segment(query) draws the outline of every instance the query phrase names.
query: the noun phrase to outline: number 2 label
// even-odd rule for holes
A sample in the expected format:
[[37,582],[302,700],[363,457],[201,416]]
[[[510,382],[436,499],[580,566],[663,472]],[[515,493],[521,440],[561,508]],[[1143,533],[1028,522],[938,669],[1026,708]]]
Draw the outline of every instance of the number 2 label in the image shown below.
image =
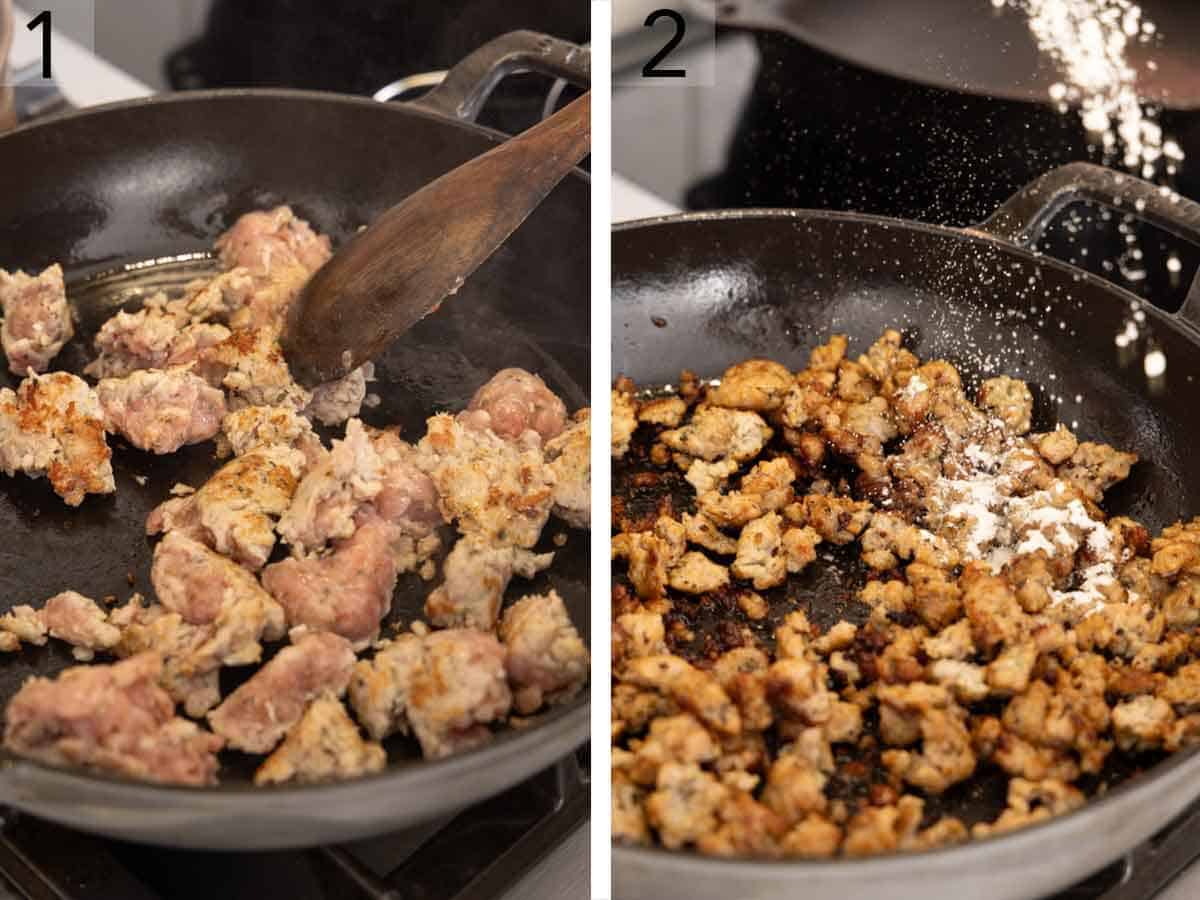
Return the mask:
[[667,42],[646,64],[641,71],[644,78],[662,77],[671,78],[685,78],[687,73],[684,68],[658,68],[659,64],[679,45],[683,38],[686,30],[686,22],[683,16],[677,11],[665,8],[652,11],[645,20],[644,27],[652,28],[661,19],[666,18],[674,23],[674,32]]

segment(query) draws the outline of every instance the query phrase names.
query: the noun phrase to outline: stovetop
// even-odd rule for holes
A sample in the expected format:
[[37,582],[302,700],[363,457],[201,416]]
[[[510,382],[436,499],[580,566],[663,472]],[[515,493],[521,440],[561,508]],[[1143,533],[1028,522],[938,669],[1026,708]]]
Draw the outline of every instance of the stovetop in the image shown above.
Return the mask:
[[1175,892],[1181,885],[1172,883],[1182,875],[1200,854],[1200,802],[1187,810],[1148,841],[1086,880],[1046,900],[1168,900],[1166,894],[1179,898],[1195,896],[1192,891]]
[[500,897],[552,850],[586,823],[588,812],[588,759],[585,747],[519,785],[465,811],[419,827],[345,845],[267,852],[208,852],[146,846],[87,835],[15,812],[5,813],[0,834],[0,898],[19,897],[29,900],[244,900],[281,897],[297,900],[480,900]]

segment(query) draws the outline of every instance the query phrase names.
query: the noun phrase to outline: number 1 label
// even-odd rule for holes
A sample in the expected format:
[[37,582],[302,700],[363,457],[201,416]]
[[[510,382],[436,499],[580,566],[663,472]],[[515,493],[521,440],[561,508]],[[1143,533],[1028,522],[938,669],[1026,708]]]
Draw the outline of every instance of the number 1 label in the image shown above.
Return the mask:
[[33,31],[42,26],[42,79],[50,79],[52,75],[51,46],[52,20],[52,11],[44,10],[33,19],[26,26],[28,30]]

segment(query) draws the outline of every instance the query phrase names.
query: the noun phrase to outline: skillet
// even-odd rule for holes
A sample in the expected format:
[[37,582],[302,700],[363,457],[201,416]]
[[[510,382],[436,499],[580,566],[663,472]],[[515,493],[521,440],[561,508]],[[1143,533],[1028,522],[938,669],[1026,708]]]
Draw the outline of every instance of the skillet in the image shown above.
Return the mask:
[[[1200,280],[1178,312],[1160,310],[1095,276],[1030,250],[1056,213],[1073,201],[1093,201],[1132,212],[1192,243],[1200,243],[1200,206],[1144,182],[1082,162],[1055,169],[1025,188],[976,229],[959,230],[875,216],[807,210],[756,210],[686,214],[617,226],[613,239],[613,376],[628,375],[641,387],[674,383],[684,367],[710,378],[749,356],[764,356],[801,369],[813,347],[835,332],[848,333],[852,347],[864,349],[888,326],[904,330],[909,347],[923,359],[946,358],[960,366],[969,394],[982,377],[1008,373],[1029,381],[1035,397],[1035,431],[1062,421],[1084,437],[1135,451],[1142,458],[1128,481],[1110,491],[1104,504],[1111,514],[1133,516],[1153,530],[1200,513],[1200,481],[1190,472],[1200,434],[1194,399],[1200,376]],[[1077,812],[1012,834],[950,848],[858,860],[799,862],[720,860],[665,850],[614,846],[614,894],[627,900],[686,893],[695,899],[804,897],[808,900],[879,896],[895,900],[1013,900],[1045,896],[1099,870],[1143,842],[1200,797],[1200,753],[1186,751],[1164,761],[1106,773],[1112,788]],[[818,570],[793,580],[791,606],[799,600],[816,620],[844,611],[847,576]],[[945,798],[945,811],[971,822],[997,816],[1004,794],[974,780],[969,789]],[[1135,311],[1145,314],[1137,346],[1120,349],[1115,340]],[[1146,377],[1142,359],[1153,348],[1166,354],[1167,371],[1159,378]],[[622,472],[618,465],[613,489],[620,497]]]
[[[386,104],[340,95],[278,90],[236,90],[169,95],[68,114],[0,136],[0,266],[33,270],[58,260],[68,275],[68,293],[79,312],[79,336],[54,363],[77,373],[86,362],[93,332],[120,305],[134,309],[154,288],[176,286],[212,267],[212,240],[245,211],[287,203],[337,245],[415,189],[494,145],[504,137],[472,123],[489,92],[506,73],[531,69],[586,85],[590,77],[588,52],[543,35],[516,31],[482,47],[451,71],[442,85],[414,104]],[[218,788],[161,787],[54,768],[0,754],[0,802],[78,828],[145,842],[202,848],[259,849],[344,841],[434,818],[498,792],[564,756],[587,738],[587,692],[572,701],[504,734],[482,749],[430,763],[405,739],[392,739],[386,772],[348,783],[266,790],[251,788],[252,765],[230,753]],[[463,408],[476,387],[503,366],[521,366],[541,374],[572,410],[586,404],[589,367],[588,260],[589,183],[578,170],[564,181],[454,298],[393,345],[377,363],[379,406],[362,412],[369,425],[400,424],[406,439],[418,439],[430,414]],[[152,597],[148,580],[151,545],[144,536],[144,517],[178,481],[197,486],[217,468],[210,443],[162,458],[141,453],[113,442],[117,495],[88,498],[80,509],[67,509],[40,479],[0,478],[0,608],[39,602],[63,588],[124,600],[134,589]],[[510,595],[555,587],[586,640],[589,608],[587,536],[575,531],[541,580],[515,583]],[[29,675],[52,675],[74,661],[61,645],[24,649],[0,662],[0,703],[5,703]],[[428,584],[406,575],[398,587],[391,616],[407,623],[419,615]],[[236,683],[238,672],[223,672],[223,693]],[[551,522],[544,540],[563,528]],[[0,385],[16,385],[6,371]]]

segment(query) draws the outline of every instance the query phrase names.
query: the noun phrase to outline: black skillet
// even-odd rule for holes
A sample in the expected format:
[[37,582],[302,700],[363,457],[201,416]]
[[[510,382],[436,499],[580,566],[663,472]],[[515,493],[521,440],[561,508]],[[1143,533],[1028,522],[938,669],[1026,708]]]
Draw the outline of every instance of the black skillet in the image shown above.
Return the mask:
[[[0,137],[0,266],[32,270],[61,261],[80,317],[80,335],[57,363],[76,372],[86,363],[92,333],[120,304],[135,307],[153,287],[178,285],[203,269],[214,238],[245,211],[287,202],[337,245],[390,206],[437,176],[494,146],[503,136],[472,124],[489,91],[509,71],[532,70],[586,84],[590,77],[587,51],[544,36],[517,31],[488,44],[462,62],[440,87],[415,104],[389,105],[334,94],[257,90],[170,95],[63,116]],[[142,841],[212,848],[266,848],[342,841],[429,819],[505,789],[570,751],[588,735],[587,693],[520,729],[502,733],[488,747],[440,762],[422,762],[417,748],[401,738],[390,743],[386,773],[351,783],[263,790],[250,787],[251,761],[230,753],[219,789],[185,789],[138,784],[5,758],[0,769],[0,801],[76,827]],[[579,171],[567,178],[453,299],[401,338],[377,363],[379,406],[362,412],[369,424],[400,423],[407,438],[418,439],[430,414],[464,407],[475,388],[501,367],[518,366],[540,373],[572,410],[587,404],[589,368],[588,257],[589,183]],[[39,602],[71,587],[94,597],[150,592],[144,518],[178,480],[197,486],[217,467],[211,443],[157,458],[116,444],[116,496],[90,497],[75,511],[65,507],[42,480],[0,477],[0,607]],[[512,592],[556,587],[585,635],[589,623],[587,535],[572,531],[552,570],[536,582],[514,584]],[[0,702],[6,701],[29,675],[51,675],[73,662],[53,641],[48,648],[28,648],[0,662]],[[407,575],[397,589],[392,617],[407,622],[418,616],[429,584]],[[552,521],[544,539],[564,529]]]
[[[1063,421],[1083,436],[1137,451],[1142,460],[1128,481],[1108,494],[1108,511],[1133,516],[1154,529],[1200,512],[1200,481],[1191,474],[1200,433],[1194,396],[1200,376],[1200,282],[1180,312],[1166,313],[1093,276],[1028,250],[1056,212],[1073,200],[1087,199],[1132,211],[1187,240],[1200,243],[1200,206],[1147,184],[1088,164],[1074,164],[1051,172],[1019,193],[978,229],[963,231],[879,217],[827,212],[767,210],[688,214],[618,226],[613,237],[613,375],[627,375],[643,387],[675,382],[684,367],[710,378],[749,356],[765,356],[801,369],[812,347],[833,332],[847,333],[859,353],[887,327],[902,328],[912,349],[924,359],[947,358],[958,365],[970,383],[1001,372],[1027,379],[1035,393],[1035,429]],[[1200,795],[1200,756],[1189,751],[1152,767],[1145,774],[1111,773],[1121,784],[1073,814],[1011,835],[947,849],[866,860],[792,863],[717,860],[659,850],[613,847],[616,896],[648,899],[684,890],[693,898],[804,896],[810,900],[865,896],[928,900],[969,896],[975,900],[1040,897],[1075,882],[1143,842]],[[817,568],[791,593],[817,616],[845,604],[846,580]],[[970,821],[997,815],[1004,797],[981,786],[942,799],[944,810]],[[1116,338],[1136,312],[1145,315],[1135,347],[1118,348]],[[1144,356],[1156,349],[1166,355],[1166,372],[1156,379],[1144,373]]]

